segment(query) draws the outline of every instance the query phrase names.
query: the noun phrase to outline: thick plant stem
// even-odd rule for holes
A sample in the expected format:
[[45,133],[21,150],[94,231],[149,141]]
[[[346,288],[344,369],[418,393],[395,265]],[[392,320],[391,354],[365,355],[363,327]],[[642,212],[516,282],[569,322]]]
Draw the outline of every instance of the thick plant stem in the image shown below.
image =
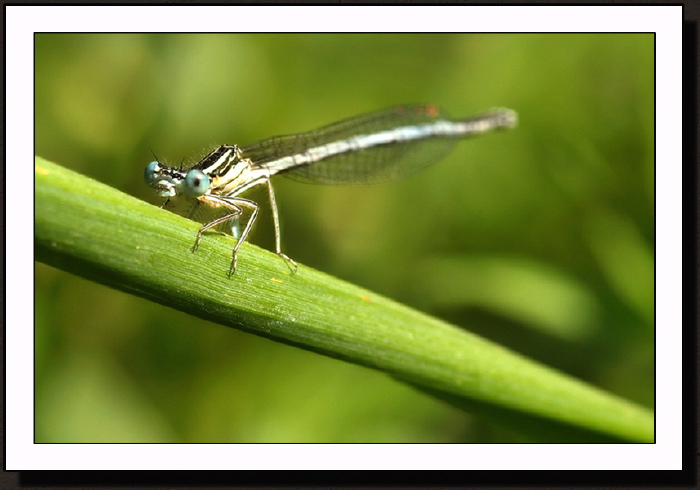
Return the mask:
[[653,415],[648,410],[528,359],[466,331],[370,292],[301,265],[294,276],[276,255],[246,243],[241,247],[238,271],[230,278],[226,277],[235,238],[217,234],[206,235],[196,253],[190,252],[199,225],[37,157],[35,163],[36,216],[35,237],[36,259],[69,272],[154,301],[204,319],[382,371],[450,403],[540,439],[561,442],[590,441],[617,441],[652,442],[654,435]]

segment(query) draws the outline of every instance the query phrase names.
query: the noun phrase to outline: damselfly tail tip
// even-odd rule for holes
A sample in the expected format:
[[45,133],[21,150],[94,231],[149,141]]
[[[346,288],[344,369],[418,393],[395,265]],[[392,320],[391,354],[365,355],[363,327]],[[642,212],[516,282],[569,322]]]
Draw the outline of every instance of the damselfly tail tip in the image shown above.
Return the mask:
[[496,126],[503,128],[515,128],[518,124],[518,115],[516,111],[506,108],[495,108],[490,111],[496,121]]

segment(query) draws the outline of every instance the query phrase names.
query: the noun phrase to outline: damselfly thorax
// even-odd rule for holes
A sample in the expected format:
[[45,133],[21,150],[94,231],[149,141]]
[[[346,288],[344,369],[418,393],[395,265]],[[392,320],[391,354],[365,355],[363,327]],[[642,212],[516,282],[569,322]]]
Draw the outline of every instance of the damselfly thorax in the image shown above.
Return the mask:
[[[433,104],[398,107],[349,119],[310,132],[270,138],[242,148],[234,145],[221,145],[188,170],[179,169],[154,161],[145,168],[145,180],[166,200],[179,195],[196,200],[200,204],[225,210],[222,216],[206,224],[199,230],[192,250],[196,251],[204,231],[229,222],[238,240],[234,247],[229,276],[236,271],[238,250],[249,234],[258,213],[258,203],[240,196],[246,191],[261,184],[267,187],[274,224],[276,253],[285,260],[293,274],[297,269],[296,263],[281,251],[279,218],[274,191],[270,179],[280,173],[301,181],[339,185],[350,185],[382,183],[413,173],[442,158],[455,146],[458,140],[498,129],[514,127],[517,123],[517,113],[508,109],[494,109],[478,116],[460,120],[451,120]],[[244,208],[251,214],[241,232],[236,233]]]

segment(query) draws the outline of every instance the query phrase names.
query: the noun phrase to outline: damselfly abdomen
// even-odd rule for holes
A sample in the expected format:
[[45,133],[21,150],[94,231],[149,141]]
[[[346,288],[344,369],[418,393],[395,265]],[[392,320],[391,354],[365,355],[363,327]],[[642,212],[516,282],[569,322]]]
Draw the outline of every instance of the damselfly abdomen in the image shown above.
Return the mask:
[[244,209],[250,210],[250,215],[234,246],[229,276],[236,271],[238,250],[249,234],[258,213],[258,203],[239,196],[244,192],[259,185],[267,186],[274,224],[276,253],[286,261],[292,272],[296,272],[297,264],[281,251],[279,219],[275,196],[270,178],[281,173],[297,180],[334,185],[352,185],[382,183],[413,173],[446,156],[458,140],[498,129],[514,127],[517,123],[517,113],[508,109],[494,109],[471,118],[451,120],[433,104],[397,107],[345,120],[310,132],[270,138],[241,148],[235,145],[221,145],[188,170],[166,166],[157,160],[149,163],[145,171],[145,181],[167,200],[181,194],[201,204],[226,210],[224,215],[206,224],[199,230],[192,251],[196,250],[204,232],[223,223],[231,223],[235,232]]

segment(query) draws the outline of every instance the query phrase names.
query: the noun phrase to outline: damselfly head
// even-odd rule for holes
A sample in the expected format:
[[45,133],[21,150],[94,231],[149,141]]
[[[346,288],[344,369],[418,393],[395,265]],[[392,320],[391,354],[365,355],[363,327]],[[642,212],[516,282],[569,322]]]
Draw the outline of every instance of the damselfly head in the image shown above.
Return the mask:
[[177,193],[176,189],[179,182],[173,177],[172,172],[168,172],[169,168],[163,166],[157,161],[152,161],[146,166],[144,173],[144,181],[150,186],[156,189],[157,193],[160,197],[174,197]]
[[182,170],[166,166],[157,161],[153,161],[148,164],[144,172],[144,180],[150,186],[156,189],[157,193],[160,197],[170,198],[183,193],[190,197],[196,198],[201,196],[206,193],[211,182],[209,177],[205,173],[198,169],[191,169],[186,172]]

